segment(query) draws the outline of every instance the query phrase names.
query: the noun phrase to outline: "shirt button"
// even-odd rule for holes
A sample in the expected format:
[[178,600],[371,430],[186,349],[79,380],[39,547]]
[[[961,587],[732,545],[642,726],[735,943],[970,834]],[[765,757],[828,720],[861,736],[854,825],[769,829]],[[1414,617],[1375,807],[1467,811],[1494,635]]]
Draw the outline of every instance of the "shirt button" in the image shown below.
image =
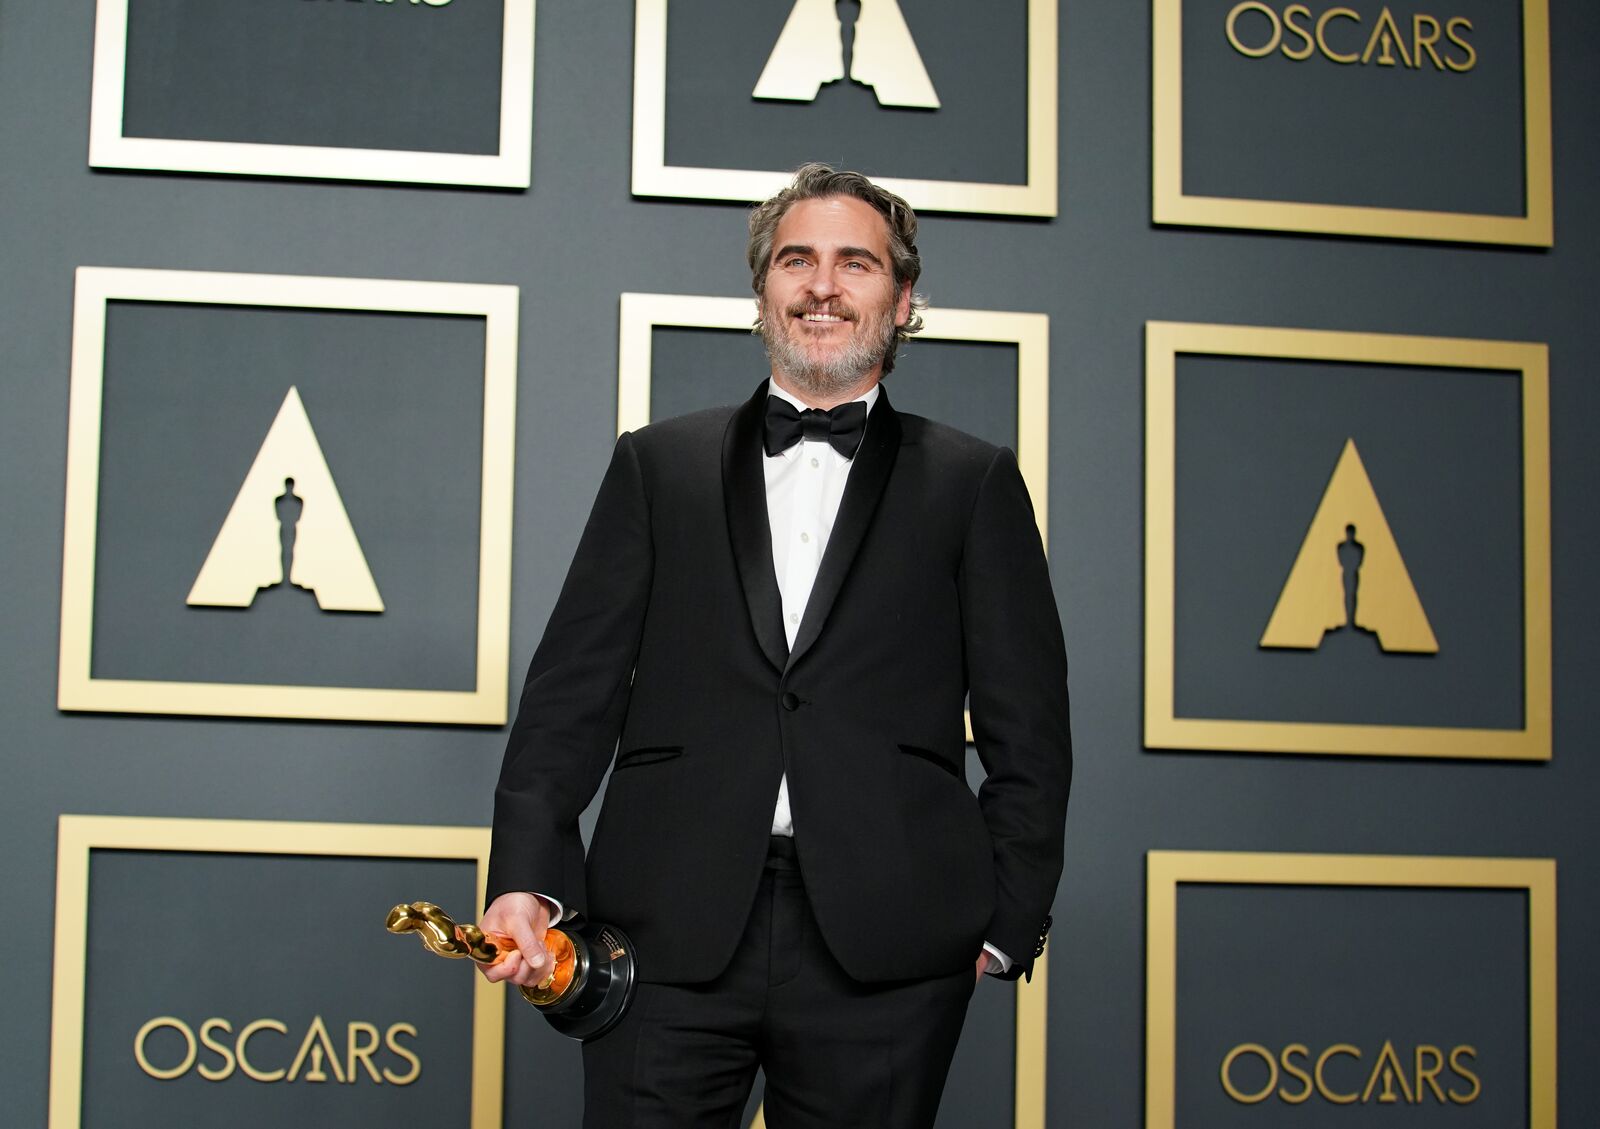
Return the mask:
[[803,531],[800,535],[800,540],[804,543],[809,543],[810,540],[809,533]]
[[799,698],[792,692],[786,691],[782,696],[781,703],[784,709],[791,712],[797,710],[800,703]]
[[791,612],[788,618],[791,624],[798,624],[800,619],[799,612]]
[[814,468],[816,468],[820,466],[819,460],[813,456],[810,461],[810,465]]

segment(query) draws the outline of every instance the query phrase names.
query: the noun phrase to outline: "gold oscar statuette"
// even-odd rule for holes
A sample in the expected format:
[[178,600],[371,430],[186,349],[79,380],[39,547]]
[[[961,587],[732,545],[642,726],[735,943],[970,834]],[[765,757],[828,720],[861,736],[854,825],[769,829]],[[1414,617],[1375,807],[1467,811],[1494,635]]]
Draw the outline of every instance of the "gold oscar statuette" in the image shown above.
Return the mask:
[[[565,928],[550,927],[544,941],[555,960],[555,969],[535,987],[520,987],[520,993],[561,1033],[584,1042],[606,1033],[621,1019],[634,995],[636,967],[631,943],[619,929],[577,919]],[[458,924],[435,904],[420,901],[396,906],[387,915],[386,927],[392,934],[415,932],[429,951],[451,959],[467,958],[480,965],[494,965],[517,948],[513,939],[502,934],[482,932],[475,924]]]

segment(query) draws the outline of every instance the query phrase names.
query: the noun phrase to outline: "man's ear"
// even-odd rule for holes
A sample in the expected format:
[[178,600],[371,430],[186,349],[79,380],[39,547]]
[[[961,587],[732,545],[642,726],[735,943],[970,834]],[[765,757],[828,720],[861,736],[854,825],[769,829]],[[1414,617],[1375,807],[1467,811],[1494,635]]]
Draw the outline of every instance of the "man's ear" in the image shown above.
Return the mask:
[[908,281],[902,284],[896,305],[896,312],[895,325],[902,328],[910,318],[911,306],[912,284]]

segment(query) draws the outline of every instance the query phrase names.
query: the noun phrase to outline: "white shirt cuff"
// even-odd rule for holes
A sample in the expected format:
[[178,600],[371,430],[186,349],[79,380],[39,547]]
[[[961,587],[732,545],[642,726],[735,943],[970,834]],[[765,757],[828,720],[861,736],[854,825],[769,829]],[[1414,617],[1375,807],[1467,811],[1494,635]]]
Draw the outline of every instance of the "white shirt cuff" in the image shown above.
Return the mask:
[[553,926],[559,923],[565,916],[564,906],[559,900],[544,894],[536,892],[530,892],[537,898],[546,905],[550,913],[549,925]]
[[1009,957],[990,943],[984,942],[983,949],[992,959],[992,963],[986,970],[987,975],[1000,975],[1010,971],[1013,963]]

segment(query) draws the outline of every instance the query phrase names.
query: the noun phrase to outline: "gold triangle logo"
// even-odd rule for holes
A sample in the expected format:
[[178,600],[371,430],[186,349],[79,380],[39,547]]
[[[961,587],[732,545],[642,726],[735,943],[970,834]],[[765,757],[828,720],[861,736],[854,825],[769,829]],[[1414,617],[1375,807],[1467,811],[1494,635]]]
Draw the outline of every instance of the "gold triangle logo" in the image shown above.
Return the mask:
[[[880,105],[937,109],[941,105],[897,0],[860,0],[859,14],[855,22],[848,71],[851,80],[872,88]],[[753,98],[808,102],[816,99],[820,87],[846,76],[844,35],[835,0],[796,0],[752,94]]]
[[291,386],[187,597],[187,605],[249,607],[260,590],[283,583],[286,557],[290,584],[313,591],[322,610],[382,612],[384,605],[298,391]]
[[1384,652],[1438,653],[1439,646],[1354,441],[1347,441],[1259,644],[1263,648],[1319,649],[1327,632],[1350,626],[1375,634]]

